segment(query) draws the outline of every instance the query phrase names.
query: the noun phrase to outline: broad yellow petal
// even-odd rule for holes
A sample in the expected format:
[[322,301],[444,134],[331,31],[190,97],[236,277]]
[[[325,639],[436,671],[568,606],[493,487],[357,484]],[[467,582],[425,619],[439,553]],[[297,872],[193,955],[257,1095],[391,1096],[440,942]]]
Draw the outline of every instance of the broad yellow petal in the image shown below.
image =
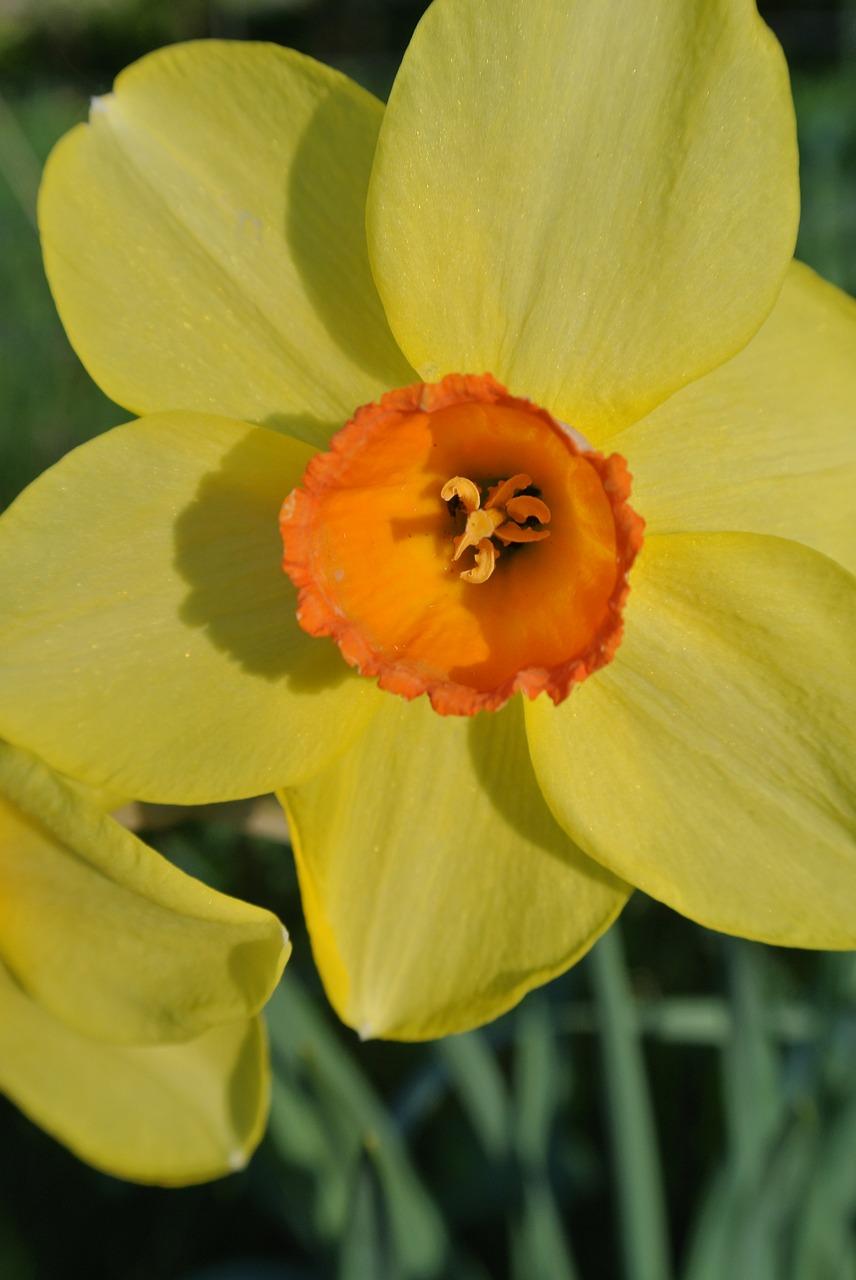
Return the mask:
[[185,875],[96,808],[29,754],[0,743],[0,957],[23,989],[53,1015],[82,1034],[114,1043],[153,1043],[187,1040],[217,1025],[254,1015],[268,999],[282,972],[290,948],[281,925],[273,914],[220,894]]
[[0,634],[0,734],[33,751],[61,772],[129,796],[163,802],[202,803],[263,793],[284,782],[302,779],[345,748],[382,698],[374,686],[350,672],[332,642],[308,638],[295,621],[296,593],[283,571],[277,519],[282,499],[299,480],[311,450],[276,432],[206,415],[156,415],[107,433],[72,453],[36,481],[0,519],[0,614],[8,620]]
[[796,543],[751,534],[650,537],[635,569],[623,642],[613,663],[581,686],[557,709],[540,700],[525,709],[533,762],[545,796],[561,824],[593,858],[689,917],[713,928],[776,944],[830,948],[856,947],[856,801],[852,784],[856,742],[856,581],[834,562]]
[[468,719],[438,717],[423,698],[410,704],[390,697],[361,742],[331,768],[285,795],[308,924],[315,956],[330,998],[339,1015],[363,1035],[417,1040],[459,1031],[496,1017],[532,988],[565,969],[583,954],[618,914],[630,890],[582,854],[552,819],[539,793],[529,762],[519,701],[497,714]]
[[121,73],[111,94],[94,99],[89,121],[63,138],[47,164],[38,213],[46,268],[63,323],[78,353],[100,387],[135,413],[175,409],[208,411],[274,425],[319,443],[360,404],[413,377],[390,334],[368,267],[364,229],[365,194],[383,106],[343,76],[291,51],[267,45],[206,41],[160,49]]
[[692,0],[653,7],[630,0],[489,0],[436,0],[418,28],[394,85],[379,138],[368,203],[369,250],[376,279],[393,331],[412,364],[429,380],[454,370],[494,373],[516,393],[531,396],[596,442],[606,430],[635,420],[678,388],[737,352],[756,331],[775,301],[794,243],[799,207],[794,119],[784,58],[750,0]]
[[116,1176],[146,1183],[182,1185],[210,1180],[243,1167],[262,1136],[268,1110],[269,1070],[265,1033],[260,1018],[222,1026],[179,1046],[124,1047],[91,1041],[55,1019],[27,997],[0,963],[0,1088],[31,1118],[88,1163]]
[[856,302],[800,264],[794,263],[772,314],[750,344],[732,360],[680,392],[640,422],[610,440],[610,447],[626,457],[634,477],[633,504],[646,517],[649,533],[739,531],[773,534],[805,543],[837,560],[852,572],[856,570],[856,428]]

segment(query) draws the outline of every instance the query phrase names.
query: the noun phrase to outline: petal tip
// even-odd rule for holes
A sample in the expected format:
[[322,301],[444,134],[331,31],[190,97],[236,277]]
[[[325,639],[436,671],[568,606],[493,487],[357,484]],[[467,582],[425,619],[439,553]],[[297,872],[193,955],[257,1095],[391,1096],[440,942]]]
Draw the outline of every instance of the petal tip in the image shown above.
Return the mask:
[[97,116],[106,114],[115,99],[115,92],[111,92],[101,95],[93,95],[90,100],[89,111],[90,122]]

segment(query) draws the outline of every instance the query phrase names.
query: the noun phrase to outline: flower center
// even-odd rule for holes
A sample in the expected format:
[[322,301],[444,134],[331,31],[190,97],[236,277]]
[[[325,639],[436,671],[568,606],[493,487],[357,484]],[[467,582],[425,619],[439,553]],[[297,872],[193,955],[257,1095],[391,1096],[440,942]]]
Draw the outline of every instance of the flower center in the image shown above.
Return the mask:
[[551,518],[549,507],[531,489],[531,476],[521,473],[489,487],[484,495],[474,482],[462,476],[455,476],[443,486],[440,497],[448,504],[450,513],[462,509],[466,518],[464,530],[455,540],[453,560],[458,561],[467,548],[474,547],[476,552],[474,568],[460,572],[461,580],[473,583],[485,583],[492,575],[499,552],[497,542],[508,545],[542,540],[550,536],[549,531],[538,526],[549,522]]
[[610,660],[620,641],[628,572],[641,546],[643,522],[628,505],[629,478],[623,459],[580,447],[577,436],[531,402],[510,396],[491,376],[451,375],[436,384],[419,384],[388,393],[377,405],[364,406],[333,439],[330,452],[314,456],[299,487],[284,502],[281,518],[285,569],[299,590],[298,622],[311,635],[333,637],[347,661],[385,688],[410,699],[426,692],[439,713],[467,714],[500,708],[518,688],[532,698],[543,691],[560,703],[577,683]]

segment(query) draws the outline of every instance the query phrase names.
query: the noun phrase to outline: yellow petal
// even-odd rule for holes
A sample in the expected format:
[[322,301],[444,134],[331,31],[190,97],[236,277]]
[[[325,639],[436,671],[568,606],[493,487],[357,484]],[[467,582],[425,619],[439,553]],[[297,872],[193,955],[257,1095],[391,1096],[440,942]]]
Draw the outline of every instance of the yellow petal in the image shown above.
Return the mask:
[[362,403],[414,378],[390,334],[368,267],[364,230],[365,193],[383,107],[372,96],[326,66],[271,45],[206,41],[160,49],[121,73],[112,94],[93,100],[90,122],[67,134],[48,162],[38,208],[46,269],[66,331],[89,372],[112,398],[136,412],[178,409],[209,411],[277,426],[319,444]]
[[281,925],[273,914],[220,894],[185,875],[96,808],[29,754],[0,743],[0,957],[21,987],[46,1010],[82,1034],[114,1043],[152,1043],[187,1040],[215,1026],[255,1014],[268,999],[282,972],[290,948]]
[[227,1024],[185,1044],[144,1047],[122,1047],[89,1040],[64,1025],[27,998],[0,963],[0,1087],[28,1116],[87,1162],[108,1173],[135,1181],[175,1186],[207,1181],[243,1167],[262,1136],[268,1109],[269,1071],[265,1030],[260,1019]]
[[0,614],[10,621],[0,632],[0,734],[38,754],[60,772],[135,798],[191,804],[265,793],[283,782],[302,779],[345,748],[383,697],[373,685],[350,672],[332,642],[308,638],[295,621],[296,594],[282,569],[277,511],[309,459],[309,448],[275,432],[205,415],[157,415],[107,433],[74,452],[34,483],[0,519]]
[[456,1032],[496,1017],[534,987],[567,968],[590,947],[623,907],[629,889],[582,855],[551,817],[534,783],[518,700],[497,714],[467,719],[438,717],[424,699],[409,704],[390,697],[360,743],[325,773],[284,795],[315,957],[330,998],[339,1015],[363,1035],[416,1040]]
[[773,534],[806,543],[856,572],[856,518],[853,511],[856,488],[856,302],[797,262],[793,264],[773,313],[750,344],[730,362],[680,392],[640,422],[609,441],[611,447],[627,458],[634,479],[633,504],[646,518],[649,533],[731,530]]
[[564,827],[592,857],[692,919],[723,931],[782,945],[840,948],[856,947],[856,806],[852,782],[856,743],[856,581],[832,561],[796,543],[754,535],[712,534],[649,538],[633,574],[625,637],[613,663],[579,688],[556,709],[541,699],[525,708],[533,762],[546,799]]
[[395,82],[380,135],[368,203],[369,247],[375,278],[394,333],[412,364],[429,380],[454,370],[493,372],[515,392],[537,400],[595,442],[607,428],[633,421],[678,388],[737,352],[756,331],[775,301],[794,243],[798,212],[795,130],[786,67],[778,45],[748,0],[695,0],[663,6],[584,0],[537,6],[529,0],[436,0],[420,24]]

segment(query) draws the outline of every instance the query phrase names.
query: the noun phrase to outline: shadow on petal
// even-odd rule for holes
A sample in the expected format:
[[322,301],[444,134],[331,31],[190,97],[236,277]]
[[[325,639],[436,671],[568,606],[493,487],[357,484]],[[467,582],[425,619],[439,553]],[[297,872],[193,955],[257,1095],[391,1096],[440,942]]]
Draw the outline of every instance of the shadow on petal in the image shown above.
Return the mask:
[[337,686],[351,675],[333,642],[310,638],[296,623],[296,591],[281,568],[282,550],[278,527],[279,510],[286,495],[299,482],[312,451],[307,446],[263,428],[248,428],[246,436],[224,456],[217,470],[205,474],[192,501],[174,518],[175,566],[190,588],[180,610],[180,619],[190,627],[202,629],[215,647],[228,653],[245,670],[272,682],[285,678],[294,691],[311,691]]
[[326,421],[308,414],[273,413],[264,418],[259,425],[308,445],[313,451],[320,447],[326,447],[329,440],[344,424],[344,420]]
[[[299,143],[288,176],[285,232],[292,258],[316,312],[336,345],[360,368],[390,386],[405,385],[418,379],[392,336],[370,269],[365,232],[366,200],[376,141],[367,125],[367,112],[355,110],[351,97],[340,92],[322,98]],[[336,201],[322,199],[317,174],[335,175],[343,168],[352,170],[348,181],[327,179],[327,187],[336,193]]]
[[[520,834],[521,838],[606,887],[614,888],[622,884],[610,872],[584,854],[556,822],[543,797],[530,759],[523,716],[522,695],[517,694],[500,713],[483,713],[473,717],[468,727],[468,744],[474,768],[483,790],[508,825]],[[502,721],[505,734],[497,733]]]
[[236,1148],[231,1154],[230,1161],[236,1171],[244,1166],[263,1132],[268,1107],[269,1075],[266,1027],[262,1018],[248,1022],[246,1034],[235,1061],[228,1083],[228,1104],[229,1116],[234,1133],[245,1146]]

